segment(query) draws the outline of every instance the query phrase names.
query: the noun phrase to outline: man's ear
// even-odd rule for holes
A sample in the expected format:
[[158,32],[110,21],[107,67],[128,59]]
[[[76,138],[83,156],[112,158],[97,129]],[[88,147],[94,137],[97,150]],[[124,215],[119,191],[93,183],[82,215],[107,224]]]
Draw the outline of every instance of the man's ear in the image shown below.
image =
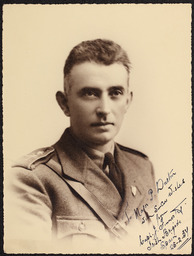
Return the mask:
[[56,99],[63,112],[64,112],[66,116],[70,116],[70,113],[68,103],[67,97],[65,96],[63,92],[59,91],[56,93]]
[[133,93],[131,90],[128,94],[127,98],[126,107],[126,111],[127,111],[132,101],[133,97]]

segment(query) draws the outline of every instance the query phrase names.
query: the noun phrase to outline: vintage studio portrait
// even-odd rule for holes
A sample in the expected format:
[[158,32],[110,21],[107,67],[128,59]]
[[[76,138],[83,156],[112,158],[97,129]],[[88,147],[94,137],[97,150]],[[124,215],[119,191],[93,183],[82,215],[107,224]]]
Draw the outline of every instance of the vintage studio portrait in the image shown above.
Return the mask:
[[[192,170],[191,137],[191,104],[190,59],[191,53],[190,42],[191,8],[189,4],[175,5],[135,5],[131,4],[119,5],[115,4],[94,6],[90,5],[65,5],[4,5],[4,22],[3,53],[4,75],[3,81],[4,127],[4,249],[6,253],[142,253],[186,254],[190,253],[192,240],[191,211],[191,176]],[[99,17],[99,22],[92,17]]]

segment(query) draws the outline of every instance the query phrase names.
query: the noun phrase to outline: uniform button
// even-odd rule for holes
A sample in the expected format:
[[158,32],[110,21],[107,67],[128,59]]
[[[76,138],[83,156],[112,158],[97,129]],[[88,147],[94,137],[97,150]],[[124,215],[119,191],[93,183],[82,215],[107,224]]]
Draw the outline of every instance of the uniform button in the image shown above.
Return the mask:
[[85,230],[86,228],[85,224],[83,223],[85,222],[81,222],[78,227],[78,229],[80,232]]
[[32,163],[30,167],[32,168],[30,169],[32,169],[36,168],[35,167],[34,163],[33,165]]
[[35,154],[39,156],[43,154],[43,151],[39,151]]

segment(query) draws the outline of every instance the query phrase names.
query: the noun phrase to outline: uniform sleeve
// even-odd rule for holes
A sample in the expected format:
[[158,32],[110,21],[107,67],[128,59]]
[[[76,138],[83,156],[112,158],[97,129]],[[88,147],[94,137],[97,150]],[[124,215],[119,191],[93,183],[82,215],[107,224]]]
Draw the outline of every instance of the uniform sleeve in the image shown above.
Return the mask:
[[11,239],[37,241],[47,241],[51,239],[52,229],[52,207],[51,202],[45,188],[40,180],[33,171],[27,170],[23,168],[13,168],[8,176],[8,180],[6,184],[5,205],[5,228],[6,226],[5,234],[7,239]]

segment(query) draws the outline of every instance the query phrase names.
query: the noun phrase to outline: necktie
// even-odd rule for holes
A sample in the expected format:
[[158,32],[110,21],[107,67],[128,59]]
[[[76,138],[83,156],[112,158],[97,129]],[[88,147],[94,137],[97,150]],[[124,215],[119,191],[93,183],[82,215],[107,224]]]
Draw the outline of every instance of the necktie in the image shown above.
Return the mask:
[[109,152],[105,154],[104,163],[103,167],[106,168],[107,164],[109,167],[109,175],[108,175],[110,179],[113,183],[119,192],[122,198],[123,196],[123,191],[122,178],[122,174],[116,164],[113,155]]

